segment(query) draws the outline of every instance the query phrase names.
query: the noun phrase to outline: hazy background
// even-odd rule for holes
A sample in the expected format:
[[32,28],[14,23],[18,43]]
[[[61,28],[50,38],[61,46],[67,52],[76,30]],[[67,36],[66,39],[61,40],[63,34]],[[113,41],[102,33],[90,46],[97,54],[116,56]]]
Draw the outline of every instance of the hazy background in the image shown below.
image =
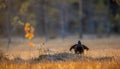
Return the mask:
[[10,41],[12,37],[19,36],[17,37],[22,36],[23,38],[25,34],[24,30],[24,27],[25,23],[30,23],[35,29],[35,37],[37,36],[44,37],[48,39],[52,39],[57,37],[61,37],[63,38],[69,36],[78,36],[81,38],[83,37],[84,39],[84,35],[91,35],[96,37],[100,37],[114,35],[119,35],[120,33],[120,1],[118,0],[0,0],[0,37],[7,37]]

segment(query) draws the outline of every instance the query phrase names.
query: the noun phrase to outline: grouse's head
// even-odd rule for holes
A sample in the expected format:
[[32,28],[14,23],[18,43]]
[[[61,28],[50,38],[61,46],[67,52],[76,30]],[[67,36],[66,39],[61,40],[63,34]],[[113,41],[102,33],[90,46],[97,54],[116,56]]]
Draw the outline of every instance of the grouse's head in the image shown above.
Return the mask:
[[79,39],[78,44],[81,44],[81,41]]

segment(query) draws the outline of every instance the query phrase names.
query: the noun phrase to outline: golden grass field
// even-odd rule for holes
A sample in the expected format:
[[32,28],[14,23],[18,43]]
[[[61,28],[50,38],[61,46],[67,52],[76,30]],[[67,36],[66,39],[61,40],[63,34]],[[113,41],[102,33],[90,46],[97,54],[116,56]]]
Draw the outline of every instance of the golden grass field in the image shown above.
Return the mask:
[[23,63],[19,64],[18,63],[16,64],[17,63],[12,64],[14,63],[8,64],[10,63],[5,64],[7,63],[0,64],[0,69],[119,69],[120,68],[119,64],[115,63],[117,62],[111,61],[113,62],[59,62],[45,63],[39,63],[35,64],[37,63],[32,64],[28,63]]
[[[66,38],[63,39],[59,38],[58,38],[45,41],[43,38],[37,38],[33,39],[33,41],[35,44],[34,48],[27,45],[28,40],[23,38],[12,38],[12,42],[13,41],[10,45],[10,48],[8,49],[6,49],[7,44],[6,39],[1,38],[0,41],[0,49],[4,54],[4,56],[8,59],[6,60],[0,60],[0,69],[120,69],[120,37],[99,38],[87,38],[81,39],[81,42],[90,48],[90,50],[83,55],[76,55],[72,52],[69,52],[69,47],[74,44],[79,40],[77,37],[70,37]],[[44,41],[44,45],[43,43]]]

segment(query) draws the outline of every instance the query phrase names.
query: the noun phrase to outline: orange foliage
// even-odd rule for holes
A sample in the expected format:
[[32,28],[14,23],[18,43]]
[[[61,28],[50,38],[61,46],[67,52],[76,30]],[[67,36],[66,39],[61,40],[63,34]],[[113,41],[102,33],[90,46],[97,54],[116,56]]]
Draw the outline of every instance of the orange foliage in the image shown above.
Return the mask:
[[[31,23],[26,23],[24,29],[26,34],[25,35],[26,38],[30,40],[34,38],[34,28],[29,24]],[[28,45],[30,46],[34,46],[34,43],[33,42],[29,42]]]
[[26,38],[31,40],[34,36],[34,28],[28,23],[26,23],[25,26],[24,31],[25,29],[26,35],[25,36]]

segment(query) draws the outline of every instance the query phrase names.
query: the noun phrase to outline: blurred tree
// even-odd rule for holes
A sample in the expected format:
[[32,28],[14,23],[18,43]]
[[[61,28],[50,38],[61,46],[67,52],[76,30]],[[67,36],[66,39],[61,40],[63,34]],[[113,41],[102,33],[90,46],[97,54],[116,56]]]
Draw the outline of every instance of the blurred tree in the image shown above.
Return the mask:
[[110,0],[110,6],[111,12],[113,15],[114,16],[115,16],[119,7],[119,6],[116,1],[118,0]]
[[119,25],[120,21],[120,16],[119,18],[120,14],[120,1],[118,0],[110,0],[109,3],[109,8],[111,15],[110,13],[111,19],[111,23],[112,29],[111,27],[112,31],[110,32],[117,33],[118,34],[120,30],[119,26],[120,28],[120,23]]
[[61,1],[60,10],[60,15],[59,13],[60,17],[60,21],[61,29],[61,34],[63,38],[67,35],[66,26],[68,22],[68,5],[66,1],[64,0]]
[[4,30],[5,24],[4,22],[7,20],[5,20],[6,16],[5,15],[6,9],[6,5],[5,0],[0,0],[0,31],[1,31],[0,35],[3,35],[3,32],[5,35],[5,30],[4,32],[5,28]]
[[79,2],[79,21],[80,19],[79,28],[79,37],[82,38],[83,32],[83,3],[82,5],[83,1],[81,0]]
[[[120,15],[120,5],[119,0],[61,0],[63,1],[57,0],[9,0],[11,1],[5,0],[0,0],[0,28],[1,34],[4,34],[8,36],[8,32],[10,34],[9,37],[11,36],[24,34],[23,28],[25,23],[28,22],[32,24],[32,25],[36,27],[35,33],[39,36],[44,36],[48,38],[49,37],[60,36],[64,37],[67,35],[78,34],[81,38],[83,34],[97,34],[99,33],[104,34],[108,33],[109,35],[110,30],[113,29],[113,27],[118,27],[114,25],[119,25],[120,19],[119,21]],[[112,25],[112,28],[111,27]]]
[[11,42],[11,25],[10,20],[11,16],[10,18],[11,14],[11,1],[9,0],[5,0],[7,6],[6,10],[7,8],[6,13],[7,18],[6,22],[7,23],[6,26],[7,31],[6,29],[7,32],[6,33],[8,37],[8,46],[7,44],[9,50],[9,45]]
[[45,14],[46,10],[45,12],[46,8],[46,5],[45,7],[46,3],[46,0],[39,0],[35,2],[36,6],[35,4],[35,9],[34,10],[36,14],[37,23],[36,26],[36,30],[38,35],[42,35],[42,36],[46,34],[45,27]]

